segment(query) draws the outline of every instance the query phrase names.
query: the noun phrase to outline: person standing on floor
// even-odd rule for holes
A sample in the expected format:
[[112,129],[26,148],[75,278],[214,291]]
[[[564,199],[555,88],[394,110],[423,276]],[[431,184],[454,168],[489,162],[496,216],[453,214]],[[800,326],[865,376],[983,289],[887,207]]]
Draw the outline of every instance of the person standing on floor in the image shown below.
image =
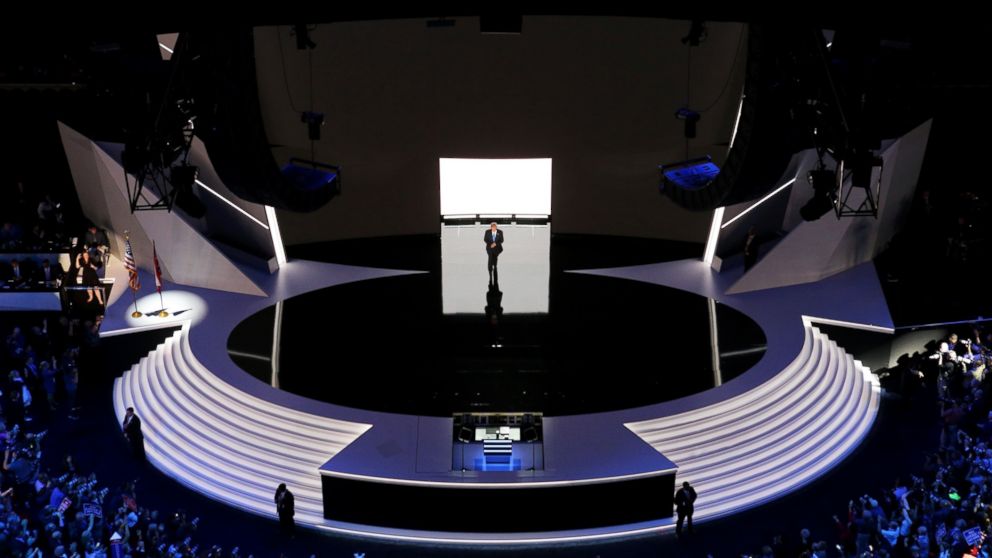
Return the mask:
[[143,434],[141,430],[141,422],[138,416],[136,415],[133,407],[128,407],[122,425],[123,433],[129,444],[133,455],[140,460],[144,460],[145,456],[143,438]]
[[277,488],[274,499],[276,506],[280,525],[280,529],[283,534],[292,537],[295,535],[295,523],[294,519],[295,513],[295,500],[293,494],[287,487],[285,483],[281,483]]
[[682,487],[675,495],[675,501],[677,516],[676,532],[677,536],[681,536],[683,527],[683,523],[687,521],[688,533],[693,533],[692,518],[694,507],[694,503],[697,497],[695,490],[691,487],[689,482],[683,482]]
[[484,236],[484,241],[486,245],[486,251],[488,258],[487,268],[490,276],[490,283],[498,283],[498,273],[497,266],[498,258],[503,250],[504,235],[502,230],[499,230],[496,222],[492,222],[489,230],[485,231]]

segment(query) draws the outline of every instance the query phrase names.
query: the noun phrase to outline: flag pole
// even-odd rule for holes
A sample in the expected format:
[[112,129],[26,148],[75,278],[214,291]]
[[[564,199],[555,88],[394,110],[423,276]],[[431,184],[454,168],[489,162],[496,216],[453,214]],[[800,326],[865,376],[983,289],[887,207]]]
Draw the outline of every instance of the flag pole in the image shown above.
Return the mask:
[[[136,299],[136,288],[134,290],[130,275],[131,271],[129,268],[129,287],[132,293],[133,304],[134,306],[134,310],[131,314],[132,318],[139,318],[144,315],[138,310]],[[124,230],[125,237],[127,250],[130,251],[129,236],[129,230]],[[133,262],[133,253],[125,255],[131,257]],[[137,274],[136,268],[134,271],[135,275]]]
[[133,300],[134,310],[131,314],[132,318],[139,318],[143,315],[138,309],[136,301],[136,293],[132,288],[132,296]]
[[168,317],[169,313],[165,310],[164,303],[164,302],[161,291],[159,291],[160,301],[161,306],[162,308],[157,316],[162,317]]
[[169,316],[169,313],[165,310],[164,301],[162,293],[162,286],[160,266],[158,260],[154,239],[153,241],[153,255],[155,270],[157,291],[160,297],[161,310],[159,311],[158,316],[164,318]]

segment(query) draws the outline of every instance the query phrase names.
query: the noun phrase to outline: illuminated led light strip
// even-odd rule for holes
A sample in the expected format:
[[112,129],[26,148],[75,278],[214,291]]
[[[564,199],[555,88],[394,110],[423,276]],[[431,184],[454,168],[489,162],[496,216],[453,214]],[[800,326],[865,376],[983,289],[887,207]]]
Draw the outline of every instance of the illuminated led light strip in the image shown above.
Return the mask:
[[[121,335],[125,335],[140,332],[168,328],[173,328],[182,323],[182,321],[171,321],[167,322],[161,322],[156,324],[128,327],[121,329],[102,331],[98,334],[100,338],[112,337]],[[182,320],[186,322],[191,320]]]
[[339,478],[353,480],[369,481],[384,484],[410,486],[435,487],[454,490],[467,489],[507,490],[602,484],[618,481],[634,480],[658,476],[669,473],[676,473],[676,467],[640,473],[583,479],[552,481],[539,481],[531,482],[521,481],[510,483],[430,481],[384,477],[334,471],[318,471],[322,477]]
[[200,180],[196,178],[195,182],[201,187],[223,201],[236,210],[260,226],[269,231],[270,227],[253,216],[220,194],[209,187]]
[[803,315],[802,318],[804,325],[811,327],[813,323],[845,327],[855,329],[891,334],[895,332],[895,328],[860,322],[855,322],[839,320]]
[[719,236],[720,226],[723,218],[725,207],[718,207],[714,212],[707,242],[703,258],[703,262],[708,265],[712,265]]
[[265,211],[266,217],[270,226],[269,228],[275,253],[276,260],[279,266],[285,265],[287,261],[284,245],[281,237],[281,233],[278,224],[274,207],[265,205]]
[[725,223],[720,227],[721,229],[725,228],[733,223],[786,188],[791,185],[797,180],[793,178],[788,181],[774,190],[752,205]]
[[732,149],[737,134],[741,116],[743,107],[744,98],[743,93],[740,98],[737,114],[736,118],[728,148],[728,153]]
[[173,52],[175,51],[164,44],[160,42],[159,41],[159,47],[171,54],[175,53]]
[[518,534],[504,538],[482,538],[476,533],[464,538],[453,536],[445,538],[438,536],[395,533],[356,529],[323,524],[313,524],[307,525],[323,531],[387,540],[412,542],[486,546],[493,545],[523,545],[537,547],[551,543],[561,543],[591,541],[600,541],[651,533],[674,531],[674,522],[657,522],[652,525],[636,524],[625,526],[613,531],[595,532],[589,534],[538,536],[526,538]]

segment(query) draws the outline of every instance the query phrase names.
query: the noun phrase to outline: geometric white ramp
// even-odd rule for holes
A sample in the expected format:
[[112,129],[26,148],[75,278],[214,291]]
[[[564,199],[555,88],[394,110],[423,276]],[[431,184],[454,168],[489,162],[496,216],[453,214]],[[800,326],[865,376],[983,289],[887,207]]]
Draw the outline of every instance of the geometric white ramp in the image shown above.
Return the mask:
[[236,389],[205,369],[190,351],[188,322],[114,382],[114,408],[121,421],[127,407],[134,407],[142,422],[147,458],[158,469],[191,489],[240,509],[264,516],[276,517],[272,498],[277,485],[286,482],[296,497],[296,521],[313,525],[324,523],[319,467],[371,427],[371,425],[328,418],[277,405]]
[[[625,424],[627,428],[679,466],[677,483],[688,479],[699,492],[694,518],[704,522],[773,500],[808,483],[828,471],[857,446],[870,429],[879,407],[880,389],[876,376],[804,319],[805,341],[800,354],[777,375],[751,390],[712,405],[677,414]],[[114,383],[114,404],[119,420],[130,405],[142,416],[147,456],[154,466],[189,488],[243,510],[275,518],[272,495],[277,484],[287,482],[296,496],[298,523],[325,528],[319,467],[367,431],[371,425],[317,416],[262,400],[236,389],[205,369],[190,351],[187,323]],[[647,528],[652,531],[670,531],[675,525],[668,519]]]
[[702,521],[726,515],[767,502],[799,488],[825,473],[857,447],[871,427],[879,407],[880,389],[877,377],[804,318],[805,340],[801,353],[786,368],[769,380],[751,390],[715,404],[678,414],[626,424],[629,429],[679,466],[677,484],[688,480],[698,491],[694,519]]

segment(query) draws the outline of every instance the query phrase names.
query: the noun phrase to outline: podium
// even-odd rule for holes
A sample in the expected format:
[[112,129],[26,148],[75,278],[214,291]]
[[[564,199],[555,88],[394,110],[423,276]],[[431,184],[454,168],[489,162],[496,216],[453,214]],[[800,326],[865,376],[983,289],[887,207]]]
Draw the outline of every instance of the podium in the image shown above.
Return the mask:
[[486,464],[510,464],[512,455],[512,440],[508,439],[485,439],[483,442],[483,453]]

